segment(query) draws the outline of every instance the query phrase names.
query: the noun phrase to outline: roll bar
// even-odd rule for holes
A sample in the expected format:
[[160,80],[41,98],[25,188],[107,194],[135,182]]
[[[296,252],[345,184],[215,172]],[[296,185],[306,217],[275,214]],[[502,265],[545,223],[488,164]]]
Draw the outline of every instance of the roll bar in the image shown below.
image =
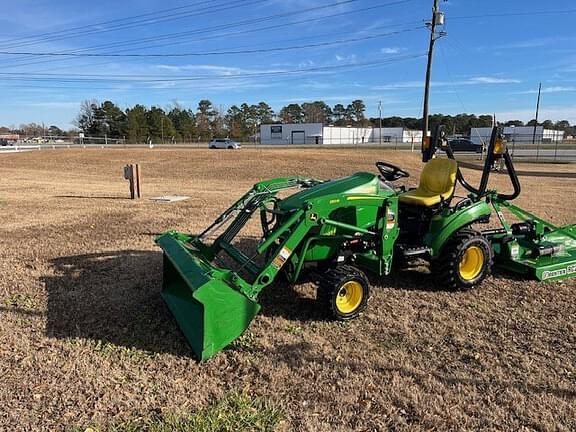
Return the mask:
[[[494,151],[497,140],[501,137],[501,132],[497,126],[492,129],[491,138],[488,147],[479,187],[475,188],[466,181],[459,167],[457,170],[457,179],[464,188],[470,192],[480,196],[485,195],[493,164],[496,159],[496,155]],[[454,154],[447,139],[444,125],[438,125],[431,142],[426,138],[423,139],[422,147],[423,163],[433,158],[438,149],[444,149],[448,157],[455,160]],[[521,186],[509,153],[507,147],[505,147],[502,156],[513,187],[513,192],[509,194],[496,193],[498,198],[504,200],[512,200],[518,197],[521,191]]]

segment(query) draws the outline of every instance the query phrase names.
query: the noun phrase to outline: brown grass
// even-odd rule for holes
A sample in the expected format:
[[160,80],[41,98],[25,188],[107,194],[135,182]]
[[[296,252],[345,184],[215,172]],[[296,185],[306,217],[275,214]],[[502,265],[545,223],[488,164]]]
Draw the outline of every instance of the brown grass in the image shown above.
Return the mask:
[[[262,295],[263,310],[240,341],[204,365],[194,361],[184,339],[159,296],[161,284],[161,254],[152,242],[155,234],[170,228],[196,233],[257,180],[295,174],[325,178],[343,176],[359,170],[373,170],[374,160],[382,159],[405,166],[414,176],[407,183],[415,184],[421,165],[416,155],[368,150],[274,150],[210,151],[87,150],[38,152],[0,156],[0,275],[0,430],[57,430],[94,424],[115,424],[135,418],[193,413],[236,391],[270,401],[284,416],[279,430],[315,431],[384,430],[576,430],[576,280],[541,284],[497,271],[480,289],[457,294],[433,290],[431,282],[423,273],[407,271],[374,282],[373,296],[368,312],[347,325],[326,321],[313,300],[313,287],[307,283],[291,288],[280,283],[268,288]],[[525,177],[519,204],[557,223],[576,222],[576,192],[573,179]],[[145,197],[171,193],[191,195],[191,200],[170,204],[126,200],[127,186],[121,175],[124,163],[142,163]],[[495,184],[506,190],[506,176],[495,176]],[[465,172],[476,180],[479,172]]]

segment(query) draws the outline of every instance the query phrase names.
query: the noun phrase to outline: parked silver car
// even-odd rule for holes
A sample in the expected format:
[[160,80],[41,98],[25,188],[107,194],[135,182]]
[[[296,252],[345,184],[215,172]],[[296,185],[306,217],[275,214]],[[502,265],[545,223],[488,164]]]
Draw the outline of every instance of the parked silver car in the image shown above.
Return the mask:
[[225,138],[227,139],[221,138],[223,139],[213,139],[209,144],[209,148],[212,149],[240,149],[241,145],[237,142],[230,139]]

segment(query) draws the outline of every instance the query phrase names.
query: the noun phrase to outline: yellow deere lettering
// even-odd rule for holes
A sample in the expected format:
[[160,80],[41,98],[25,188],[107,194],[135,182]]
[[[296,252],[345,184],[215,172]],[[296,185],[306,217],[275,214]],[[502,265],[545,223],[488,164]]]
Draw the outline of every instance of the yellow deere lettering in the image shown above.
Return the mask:
[[324,233],[325,236],[335,236],[336,234],[336,228],[334,227],[330,227],[332,228],[328,228]]

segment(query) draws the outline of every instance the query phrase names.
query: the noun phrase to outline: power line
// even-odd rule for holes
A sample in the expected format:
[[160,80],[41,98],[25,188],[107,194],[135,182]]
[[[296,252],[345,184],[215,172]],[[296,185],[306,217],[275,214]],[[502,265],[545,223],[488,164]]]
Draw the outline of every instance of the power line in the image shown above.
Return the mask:
[[[265,2],[271,0],[240,0],[238,1],[230,1],[198,9],[188,13],[171,14],[144,20],[140,20],[116,26],[106,29],[101,29],[87,30],[80,28],[80,31],[71,32],[67,30],[63,31],[62,34],[57,34],[58,32],[51,36],[45,37],[39,37],[32,41],[17,43],[8,43],[0,44],[5,48],[13,48],[34,45],[41,43],[57,41],[68,39],[75,37],[105,33],[127,29],[142,26],[146,24],[154,24],[173,20],[177,20],[192,17],[200,16],[229,10]],[[215,0],[204,2],[197,4],[205,4],[214,3]]]
[[569,9],[565,10],[558,10],[536,11],[517,12],[505,13],[482,14],[480,15],[458,16],[451,17],[450,20],[457,19],[468,19],[481,18],[500,17],[523,16],[541,15],[546,14],[548,15],[553,14],[557,14],[576,13],[576,9]]
[[[204,36],[191,40],[187,40],[186,43],[245,34],[255,32],[270,30],[276,30],[279,28],[320,21],[350,14],[370,11],[386,7],[407,3],[415,0],[399,0],[369,7],[312,18],[267,26],[254,29],[246,29],[233,32],[221,33],[214,36],[205,35],[206,33],[213,32],[231,27],[237,27],[254,24],[299,14],[331,7],[344,3],[339,2],[307,9],[253,19],[240,21],[202,28],[184,32],[173,33],[144,38],[98,45],[75,50],[67,50],[57,52],[59,53],[79,53],[89,51],[93,49],[108,49],[124,46],[130,46],[130,48],[123,50],[112,50],[112,53],[117,52],[125,52],[134,49],[134,46],[144,44],[148,42],[156,42],[162,40],[170,40],[170,43],[159,44],[140,47],[138,49],[155,48],[160,48],[166,46],[173,46],[178,44],[175,40],[197,34]],[[51,63],[55,60],[43,60],[21,63],[17,60],[12,64],[6,66],[25,66],[49,62]],[[18,60],[23,61],[29,60],[25,58]],[[64,58],[58,61],[65,61],[68,59]],[[359,1],[357,0],[347,0],[350,1]]]
[[55,82],[60,83],[91,82],[147,83],[185,82],[203,80],[235,79],[259,77],[273,77],[313,72],[320,72],[351,68],[369,67],[413,59],[425,56],[425,54],[412,54],[408,55],[398,56],[378,61],[359,63],[350,63],[338,65],[321,66],[288,70],[269,71],[220,75],[201,75],[182,77],[167,77],[164,75],[148,75],[126,74],[122,75],[114,74],[107,75],[85,74],[74,74],[68,75],[44,73],[14,73],[0,72],[3,81]]
[[[214,26],[210,26],[189,31],[157,35],[152,37],[140,38],[91,46],[81,49],[59,51],[60,53],[75,52],[84,52],[96,49],[116,48],[117,47],[128,46],[132,49],[137,45],[164,40],[170,40],[170,43],[162,45],[152,46],[152,48],[175,45],[175,39],[184,38],[191,35],[224,30],[230,27],[238,27],[290,16],[331,7],[345,2],[337,2],[326,5],[295,11],[252,19],[226,23]],[[18,63],[17,59],[14,65],[19,66],[38,64],[47,62],[45,61],[40,61],[24,63]],[[33,57],[18,59],[24,61],[33,59]],[[269,26],[272,30],[283,25]],[[346,3],[355,2],[360,0],[346,0]],[[402,3],[409,0],[399,2]],[[315,19],[323,19],[321,17]]]
[[[249,1],[243,0],[243,3],[236,1],[229,1],[216,5],[193,11],[184,15],[178,14],[172,14],[177,18],[198,16],[215,13],[242,7],[244,8],[254,4],[266,2],[272,0],[251,0]],[[67,39],[72,37],[89,35],[109,32],[109,29],[96,29],[87,32],[81,31],[66,35],[56,35],[39,41],[42,42],[58,40]],[[361,0],[342,0],[328,5],[318,6],[306,9],[298,12],[303,12],[313,10],[318,10],[327,7],[332,7],[341,4],[347,4],[356,2]],[[124,26],[121,29],[143,26],[146,22],[137,21]],[[30,43],[25,43],[6,46],[3,46],[4,49],[8,49],[12,48],[36,44],[39,42],[28,42]],[[112,31],[117,31],[119,28],[112,28]]]
[[[140,91],[143,89],[141,84],[137,87],[131,87],[132,82],[123,81],[115,85],[111,83],[109,87],[101,87],[87,86],[84,82],[68,83],[54,83],[62,85],[39,85],[15,83],[10,82],[10,88],[34,89],[39,88],[46,90],[60,90],[64,89],[73,90],[109,90],[127,92],[135,90]],[[163,92],[167,91],[169,92],[191,90],[197,88],[189,85],[185,85],[186,83],[162,87],[158,86],[147,86],[145,91]],[[302,79],[304,73],[277,77],[273,77],[274,84],[298,81]],[[385,64],[355,64],[353,65],[345,65],[347,70],[355,70],[355,71],[373,68],[377,66],[385,66]],[[237,78],[241,85],[250,85],[247,77],[243,78]],[[216,89],[220,89],[218,80],[211,85]],[[420,55],[415,55],[413,58],[425,57],[425,53]],[[327,71],[323,73],[338,73],[335,71]],[[398,61],[404,61],[410,59],[398,59]],[[199,80],[195,83],[201,83],[203,80]],[[215,78],[223,78],[221,77],[212,77]],[[392,64],[393,62],[387,62]]]
[[32,39],[36,39],[41,37],[53,35],[61,33],[65,33],[77,30],[85,30],[88,28],[98,28],[104,25],[131,20],[147,16],[157,16],[163,13],[186,9],[203,4],[212,3],[216,2],[218,0],[210,0],[206,1],[198,2],[190,5],[158,10],[152,12],[120,18],[96,23],[85,26],[78,26],[66,29],[67,30],[60,30],[48,32],[11,39],[4,42],[1,44],[8,44],[24,40]]
[[45,56],[56,57],[129,57],[141,57],[145,58],[166,57],[181,57],[204,56],[229,55],[263,53],[294,50],[330,46],[356,42],[375,39],[410,32],[424,28],[424,26],[419,26],[414,28],[382,33],[361,37],[309,44],[291,46],[268,48],[244,50],[213,51],[201,52],[177,53],[149,54],[127,53],[123,54],[117,53],[76,53],[42,52],[14,52],[0,51],[1,55],[29,55],[41,57]]
[[[40,70],[35,72],[40,72],[60,70],[73,68],[92,67],[102,65],[106,65],[110,62],[106,61],[104,62],[88,63],[68,65],[57,67],[52,67]],[[384,28],[388,29],[410,25],[420,24],[422,21],[414,21],[400,24],[385,25],[374,27],[373,30]],[[316,33],[311,37],[315,38],[318,37],[339,36],[342,34],[342,30],[336,33],[332,32],[328,33]],[[284,40],[284,42],[290,42],[310,40],[310,35],[306,37],[292,38]],[[270,45],[270,41],[265,43],[244,45],[236,48],[243,48],[256,47],[264,45]],[[45,60],[41,63],[52,63],[59,60],[63,62],[76,59],[72,58],[63,58],[65,59],[49,60]],[[214,37],[208,37],[200,38],[203,39],[214,39]],[[252,29],[256,31],[260,29]]]

